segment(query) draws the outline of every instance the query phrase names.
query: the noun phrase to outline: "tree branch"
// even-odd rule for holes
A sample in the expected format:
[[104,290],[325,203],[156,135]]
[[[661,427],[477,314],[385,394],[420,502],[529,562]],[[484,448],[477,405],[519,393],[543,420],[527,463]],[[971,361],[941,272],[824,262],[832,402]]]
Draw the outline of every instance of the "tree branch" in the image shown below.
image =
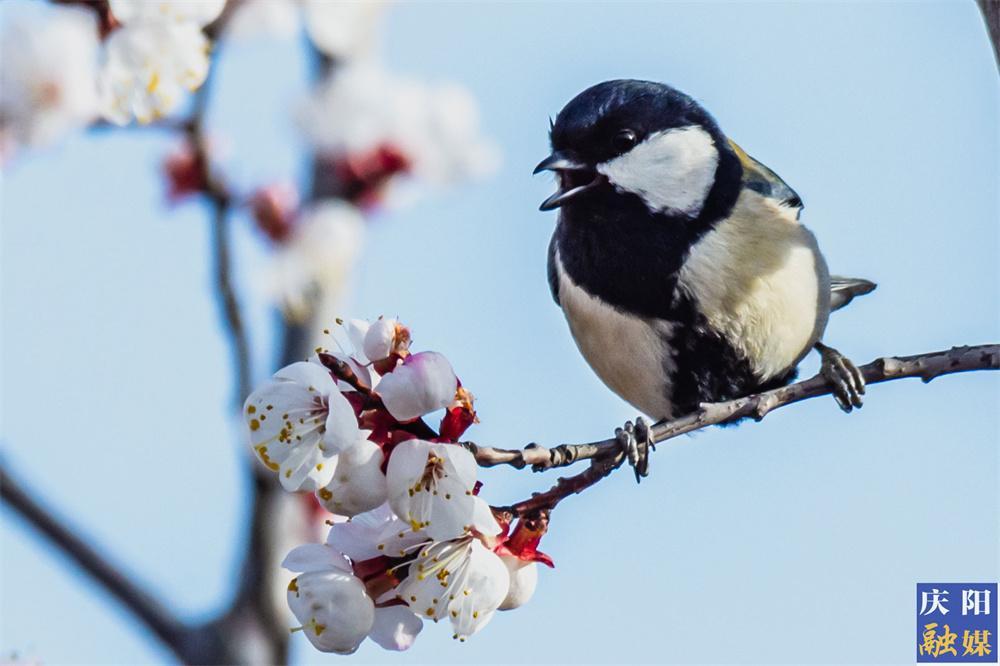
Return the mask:
[[207,111],[213,68],[211,68],[203,84],[195,94],[194,104],[190,118],[183,126],[190,141],[195,161],[201,171],[200,178],[212,209],[213,268],[215,281],[215,294],[231,345],[236,379],[234,402],[239,406],[250,392],[251,374],[249,341],[243,322],[240,306],[232,280],[232,268],[229,217],[232,199],[228,186],[212,174],[208,142],[204,129],[205,115]]
[[[565,466],[580,460],[592,460],[590,468],[578,475],[559,480],[553,488],[504,509],[520,516],[541,509],[551,509],[567,496],[578,493],[601,480],[623,462],[621,447],[615,438],[601,441],[583,444],[565,444],[549,449],[533,443],[521,450],[484,447],[468,442],[461,443],[472,452],[481,466],[488,467],[505,464],[519,469],[529,465],[536,471]],[[773,410],[814,397],[830,394],[832,390],[824,377],[817,375],[806,380],[773,390],[719,403],[706,403],[693,413],[668,421],[659,422],[651,428],[652,443],[659,443],[694,431],[748,417],[759,421]],[[974,346],[956,347],[949,350],[909,356],[880,358],[859,368],[869,385],[916,376],[926,383],[941,375],[980,370],[1000,370],[1000,344]]]
[[193,659],[186,647],[190,642],[192,631],[150,594],[127,576],[120,567],[112,564],[66,525],[65,521],[54,516],[32,497],[30,492],[22,486],[0,464],[0,498],[50,541],[52,545],[75,562],[78,566],[128,609],[145,626],[182,661],[189,662]]

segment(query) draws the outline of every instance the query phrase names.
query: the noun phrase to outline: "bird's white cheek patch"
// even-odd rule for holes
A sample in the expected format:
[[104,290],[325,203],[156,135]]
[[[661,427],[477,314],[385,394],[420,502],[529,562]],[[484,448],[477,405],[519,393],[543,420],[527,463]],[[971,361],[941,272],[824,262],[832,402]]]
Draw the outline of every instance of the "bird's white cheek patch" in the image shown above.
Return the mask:
[[698,215],[714,182],[719,155],[713,139],[704,129],[695,125],[661,131],[651,135],[628,152],[598,166],[597,170],[608,177],[609,181],[620,191],[630,192],[640,197],[650,209],[656,212],[678,213],[694,217]]

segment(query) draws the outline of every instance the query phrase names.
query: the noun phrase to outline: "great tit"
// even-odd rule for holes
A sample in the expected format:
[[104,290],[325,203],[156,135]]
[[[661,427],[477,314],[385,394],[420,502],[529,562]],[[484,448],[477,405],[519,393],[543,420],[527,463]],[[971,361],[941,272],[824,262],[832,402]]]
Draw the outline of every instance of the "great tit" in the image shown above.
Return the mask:
[[[713,117],[692,98],[666,84],[634,80],[612,80],[595,85],[573,98],[550,124],[551,154],[534,169],[558,174],[559,190],[542,203],[541,211],[559,209],[558,222],[549,247],[548,274],[552,295],[564,313],[576,345],[602,382],[649,418],[668,419],[692,412],[701,403],[731,399],[791,383],[797,365],[812,348],[822,355],[822,370],[844,412],[861,406],[865,380],[848,358],[820,342],[830,313],[876,287],[871,281],[830,276],[813,234],[799,222],[803,201],[784,181],[723,134]],[[638,477],[646,475],[648,426],[641,418],[623,434]]]

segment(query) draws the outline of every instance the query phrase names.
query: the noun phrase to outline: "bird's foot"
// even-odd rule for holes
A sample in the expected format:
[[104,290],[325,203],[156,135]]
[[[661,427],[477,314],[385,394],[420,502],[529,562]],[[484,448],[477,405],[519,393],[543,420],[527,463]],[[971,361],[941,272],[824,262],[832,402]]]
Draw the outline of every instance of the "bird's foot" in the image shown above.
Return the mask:
[[649,456],[650,450],[655,450],[655,444],[652,439],[651,430],[645,419],[639,415],[634,424],[630,421],[625,424],[623,428],[616,428],[615,436],[627,457],[630,464],[633,468],[637,483],[644,477],[648,476]]
[[854,407],[861,408],[863,403],[862,397],[865,392],[865,381],[863,375],[853,363],[836,349],[817,342],[814,346],[821,355],[822,363],[820,373],[825,378],[832,388],[835,399],[843,411],[850,413]]

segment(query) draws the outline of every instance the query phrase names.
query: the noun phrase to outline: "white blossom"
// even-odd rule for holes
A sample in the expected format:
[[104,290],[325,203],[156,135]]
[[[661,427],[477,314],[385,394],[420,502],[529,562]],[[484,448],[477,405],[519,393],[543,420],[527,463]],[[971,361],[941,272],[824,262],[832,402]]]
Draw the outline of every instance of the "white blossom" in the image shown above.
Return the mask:
[[97,74],[98,34],[93,12],[82,8],[53,5],[46,3],[13,1],[0,5],[0,119],[0,155],[19,145],[48,145],[92,121],[98,113]]
[[148,123],[174,110],[183,101],[186,91],[196,90],[204,81],[209,70],[208,41],[195,22],[139,21],[118,29],[107,39],[103,68],[100,79],[103,113],[108,120],[123,125],[135,118],[141,123]]
[[306,210],[296,224],[289,240],[276,251],[270,268],[264,276],[264,286],[268,293],[282,303],[287,315],[294,319],[302,319],[310,313],[313,300],[319,296],[334,298],[342,291],[357,259],[364,236],[364,219],[357,208],[343,201],[330,199],[316,202]]
[[455,638],[462,640],[475,633],[488,622],[508,594],[510,577],[507,568],[499,557],[473,535],[457,539],[436,542],[424,548],[414,562],[410,564],[408,576],[398,587],[397,594],[414,612],[434,620],[449,618],[453,624]]
[[316,493],[324,507],[330,512],[345,516],[353,516],[376,508],[387,500],[387,484],[386,477],[381,468],[384,457],[379,445],[364,439],[338,456],[334,473],[332,479]]
[[309,544],[295,549],[286,557],[282,567],[301,572],[288,585],[287,599],[289,607],[302,626],[302,630],[313,645],[321,651],[348,654],[353,653],[373,628],[375,617],[374,603],[367,593],[363,582],[353,575],[350,566],[342,556],[326,545]]
[[477,467],[474,456],[460,445],[433,443],[412,439],[396,446],[390,457],[387,472],[389,503],[395,513],[415,531],[422,530],[431,538],[437,540],[453,538],[468,532],[474,522],[475,504],[474,488],[477,480]]
[[359,429],[353,409],[325,367],[311,362],[298,362],[279,370],[272,379],[250,394],[244,405],[243,416],[251,444],[259,459],[270,469],[277,472],[283,487],[288,491],[314,490],[329,483],[335,471],[335,455],[359,445],[366,439],[367,433]]
[[500,605],[498,610],[510,610],[518,608],[530,600],[536,589],[538,578],[538,567],[536,562],[507,555],[499,557],[507,568],[510,576],[510,586],[506,597]]
[[227,0],[109,0],[109,5],[112,13],[119,22],[126,25],[141,22],[190,23],[200,28],[214,21],[224,9]]
[[390,372],[382,377],[377,391],[390,414],[399,421],[409,421],[436,410],[447,407],[454,401],[458,387],[458,380],[450,364],[444,356],[436,352],[420,352],[408,356]]
[[208,74],[210,44],[201,29],[221,15],[226,0],[110,0],[110,11],[122,25],[107,40],[101,77],[102,112],[109,121],[123,125],[135,118],[141,123],[147,123],[171,112],[185,99],[185,93],[201,86]]
[[398,322],[393,319],[380,318],[370,325],[363,340],[363,350],[366,357],[373,361],[385,359],[391,354],[396,339]]
[[369,634],[370,638],[383,649],[401,651],[408,649],[423,628],[423,621],[406,606],[393,605],[382,607],[376,607],[373,627]]
[[[362,581],[354,576],[350,561],[335,546],[320,544],[305,544],[292,550],[281,565],[285,568],[300,573],[288,585],[288,603],[310,641],[321,651],[348,654],[354,652],[367,635],[384,649],[404,650],[410,647],[422,628],[422,620],[406,607],[395,605],[376,608]],[[348,523],[337,523],[333,527],[363,526],[367,523],[384,527],[380,512],[370,512]],[[348,550],[357,553],[346,540],[341,538]]]
[[303,8],[306,28],[309,36],[316,48],[325,54],[340,61],[369,53],[375,45],[375,30],[385,8],[385,2],[378,0],[366,0],[362,2],[353,2],[322,0],[305,0]]
[[331,528],[326,543],[355,562],[367,560],[383,555],[394,557],[405,557],[415,545],[426,543],[429,539],[424,533],[412,530],[409,524],[399,519],[392,511],[387,503],[375,509],[355,516],[348,521],[334,524]]
[[238,4],[226,24],[225,37],[240,40],[250,39],[259,37],[281,39],[289,39],[295,36],[299,30],[300,18],[297,3],[290,0],[245,0]]
[[393,146],[406,156],[416,177],[429,183],[444,184],[487,175],[495,170],[499,162],[497,146],[481,134],[477,105],[469,92],[454,84],[430,85],[392,75],[371,62],[356,62],[336,69],[326,81],[317,88],[300,110],[299,122],[307,136],[323,151],[336,155],[368,152],[384,145]]

